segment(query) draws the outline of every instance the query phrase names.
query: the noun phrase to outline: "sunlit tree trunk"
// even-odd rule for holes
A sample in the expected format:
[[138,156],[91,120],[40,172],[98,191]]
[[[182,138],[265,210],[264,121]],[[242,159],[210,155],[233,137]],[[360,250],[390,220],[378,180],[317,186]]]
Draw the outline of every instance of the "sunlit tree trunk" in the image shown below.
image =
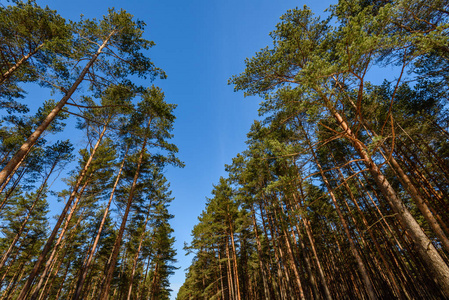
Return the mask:
[[237,262],[236,250],[234,238],[234,232],[232,224],[232,219],[231,221],[229,214],[228,216],[228,221],[230,233],[232,252],[232,254],[233,258],[232,258],[234,266],[234,276],[236,291],[236,298],[237,300],[241,300],[240,290],[240,286],[238,273]]
[[[308,220],[305,216],[301,218],[311,247],[312,248],[313,256],[319,272],[323,287],[325,295],[327,300],[331,300],[332,298],[329,289],[326,277],[323,270],[322,266],[317,253],[315,243]],[[293,197],[298,208],[301,208],[300,203],[297,198],[297,196],[294,192]],[[301,183],[300,185],[299,183],[299,190],[301,194],[301,198],[304,199],[304,194]]]
[[[140,169],[142,163],[145,150],[147,143],[147,137],[145,137],[141,148],[138,161],[136,170],[128,197],[127,202],[126,208],[123,216],[121,225],[115,241],[113,249],[111,255],[111,259],[108,266],[105,276],[105,280],[103,286],[101,290],[99,299],[104,300],[108,299],[109,295],[110,285],[115,267],[123,235],[125,229],[133,198],[139,175]],[[149,127],[151,120],[148,123],[147,127]]]
[[50,250],[54,240],[55,239],[60,227],[66,216],[68,211],[71,206],[74,199],[78,192],[80,186],[85,177],[89,167],[95,155],[96,151],[100,145],[102,139],[106,130],[106,126],[104,126],[102,131],[96,143],[91,152],[90,156],[85,164],[84,168],[81,171],[76,183],[70,196],[51,233],[41,253],[38,258],[32,271],[29,276],[27,281],[24,286],[17,300],[24,300],[26,297],[35,278],[38,273],[39,269],[43,262],[46,256]]
[[12,66],[8,69],[5,73],[1,74],[0,81],[0,85],[2,84],[9,79],[16,69],[17,69],[22,65],[31,57],[39,51],[45,44],[45,42],[39,45],[30,52],[27,54],[23,56]]
[[364,285],[367,293],[370,299],[377,299],[377,296],[374,290],[372,283],[365,265],[359,252],[357,249],[353,239],[351,235],[349,227],[346,220],[343,215],[341,211],[333,190],[318,160],[314,150],[310,142],[306,132],[303,130],[305,137],[314,158],[315,163],[319,171],[334,205],[349,242],[351,251],[357,263],[360,274],[362,276]]
[[[30,150],[34,145],[41,135],[52,122],[65,105],[70,98],[77,89],[79,85],[83,80],[85,76],[96,60],[108,43],[112,36],[116,34],[116,32],[114,29],[109,35],[103,42],[99,47],[97,51],[90,60],[84,68],[79,76],[75,82],[56,106],[47,116],[44,120],[36,129],[30,136],[27,140],[10,160],[0,173],[0,185],[4,185],[3,184],[11,174],[16,167],[24,158]],[[23,299],[22,292],[18,299]]]
[[82,295],[83,288],[84,282],[86,278],[94,255],[102,232],[105,223],[108,215],[110,206],[120,179],[127,156],[128,150],[130,148],[127,148],[123,159],[120,168],[110,195],[108,203],[106,207],[98,230],[93,244],[89,252],[88,257],[86,263],[82,266],[76,288],[75,292],[74,292],[72,300],[78,300]]
[[449,297],[449,268],[440,255],[430,240],[425,234],[418,223],[404,204],[398,197],[392,186],[376,164],[367,153],[364,146],[354,135],[351,129],[341,115],[328,103],[328,107],[344,133],[349,139],[372,176],[383,195],[396,213],[397,217],[401,224],[411,236],[420,256],[434,276],[444,293]]
[[267,280],[266,272],[264,266],[264,261],[262,255],[262,248],[257,228],[256,218],[255,217],[255,213],[253,205],[251,205],[252,218],[253,224],[253,228],[256,240],[258,259],[259,266],[262,278],[264,289],[264,293],[265,299],[270,300],[271,300],[271,298]]
[[34,209],[34,208],[39,200],[42,193],[46,185],[49,178],[53,171],[56,166],[57,162],[55,161],[40,188],[36,195],[32,205],[28,210],[28,211],[27,215],[23,221],[19,230],[15,236],[9,247],[2,257],[1,261],[0,262],[0,270],[1,270],[9,256],[23,232]]
[[132,289],[133,285],[134,278],[136,271],[138,259],[144,239],[146,231],[146,227],[149,220],[149,211],[148,211],[143,229],[143,231],[140,238],[139,245],[134,258],[133,262],[133,266],[131,276],[129,280],[129,287],[127,296],[127,300],[130,300],[131,298]]

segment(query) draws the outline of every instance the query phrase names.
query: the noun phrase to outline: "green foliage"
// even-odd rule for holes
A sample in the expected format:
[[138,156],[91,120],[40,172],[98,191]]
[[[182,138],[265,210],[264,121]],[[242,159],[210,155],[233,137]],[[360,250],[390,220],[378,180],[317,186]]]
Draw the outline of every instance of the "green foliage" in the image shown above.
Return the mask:
[[[184,166],[176,156],[178,148],[169,141],[172,137],[175,105],[165,102],[162,90],[156,87],[137,86],[136,81],[139,77],[145,79],[166,78],[165,73],[154,65],[146,53],[155,43],[144,38],[145,23],[123,10],[110,9],[102,18],[67,22],[48,7],[42,8],[33,1],[13,1],[13,5],[0,7],[0,52],[0,103],[9,115],[2,116],[0,129],[2,165],[6,164],[37,127],[44,124],[56,107],[65,106],[48,124],[44,135],[36,134],[38,139],[17,166],[0,193],[0,221],[2,225],[1,267],[0,290],[2,297],[16,297],[27,289],[27,281],[32,283],[27,297],[71,298],[76,286],[81,282],[78,298],[84,300],[93,284],[98,297],[101,291],[105,272],[111,265],[111,253],[119,243],[118,266],[113,273],[111,293],[126,294],[133,287],[130,297],[145,297],[155,299],[169,299],[170,290],[168,279],[176,268],[173,231],[168,222],[173,217],[168,210],[171,199],[168,182],[163,175],[165,165]],[[69,140],[48,145],[45,134],[64,132],[66,119],[73,114],[79,117],[77,127],[83,131],[87,146],[78,150],[77,163],[65,181],[69,189],[50,193],[59,195],[61,200],[69,200],[59,222],[46,242],[49,218],[46,200],[50,183],[57,180],[60,172],[75,157],[70,153],[74,150]],[[59,103],[52,100],[45,101],[35,114],[24,115],[29,109],[18,101],[24,94],[23,82],[34,82],[64,96]],[[127,202],[136,169],[139,170],[135,192]],[[33,275],[27,278],[31,273],[40,254],[43,262]],[[130,212],[131,223],[124,218],[121,210],[126,207]],[[114,228],[118,223],[127,224],[124,233]],[[85,276],[84,282],[80,281],[81,276]]]
[[21,82],[35,81],[50,68],[54,68],[54,71],[60,75],[67,74],[67,69],[62,65],[56,62],[58,56],[62,53],[67,51],[71,47],[68,46],[71,35],[71,28],[62,17],[48,7],[42,8],[33,1],[21,2],[23,1],[15,1],[15,6],[0,7],[0,38],[2,42],[0,46],[1,55],[0,66],[0,96],[5,99],[1,106],[11,111],[16,110],[19,112],[25,108],[12,99],[23,96],[23,91],[17,84]]
[[[420,293],[433,300],[444,296],[440,292],[446,279],[423,275],[418,264],[429,259],[416,251],[417,240],[402,240],[404,224],[398,216],[406,209],[410,211],[420,231],[424,230],[440,254],[448,250],[443,244],[446,238],[438,232],[435,222],[445,228],[447,202],[440,197],[448,192],[447,143],[447,46],[448,1],[341,1],[330,8],[331,17],[322,21],[307,8],[288,10],[270,35],[274,43],[245,61],[246,71],[229,79],[236,91],[243,90],[246,95],[259,95],[263,100],[258,113],[265,118],[254,123],[248,135],[248,148],[227,166],[232,190],[223,189],[224,179],[220,180],[192,232],[192,243],[185,248],[195,255],[177,299],[198,299],[219,297],[234,299],[285,299],[287,295],[296,299],[341,298],[371,298],[415,297]],[[395,65],[399,75],[377,86],[366,80],[372,71],[388,64]],[[401,209],[396,209],[385,191],[386,185],[401,198]],[[235,230],[231,232],[225,217],[231,207]],[[400,281],[398,273],[414,280],[411,284],[395,286]],[[230,250],[231,237],[236,238],[236,259]],[[419,197],[424,200],[434,219],[427,216]],[[440,288],[433,285],[434,280],[440,281]],[[367,282],[377,291],[375,296]]]

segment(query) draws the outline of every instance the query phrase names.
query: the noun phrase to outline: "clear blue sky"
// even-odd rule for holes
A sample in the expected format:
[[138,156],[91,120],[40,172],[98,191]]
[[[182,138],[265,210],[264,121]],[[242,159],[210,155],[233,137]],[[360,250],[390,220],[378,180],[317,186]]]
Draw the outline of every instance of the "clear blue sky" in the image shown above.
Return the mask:
[[[82,13],[87,18],[101,18],[109,7],[122,8],[147,23],[146,38],[155,41],[156,45],[149,54],[155,64],[166,71],[169,78],[153,82],[164,90],[167,102],[178,104],[173,142],[180,148],[179,157],[187,166],[183,169],[168,169],[166,174],[175,198],[169,211],[176,216],[171,223],[175,232],[178,264],[180,268],[170,280],[173,291],[172,300],[176,295],[177,291],[184,281],[184,269],[190,265],[191,258],[184,255],[183,244],[190,241],[190,233],[204,207],[205,197],[210,196],[212,184],[217,183],[220,176],[226,176],[223,165],[230,162],[235,155],[245,149],[246,134],[257,115],[257,110],[260,99],[254,98],[243,99],[243,93],[235,93],[232,86],[227,86],[227,80],[233,75],[243,71],[245,58],[253,56],[256,51],[273,43],[267,34],[273,30],[281,15],[289,9],[307,5],[317,14],[321,14],[334,1],[252,0],[229,0],[225,1],[207,0],[152,0],[148,1],[126,0],[80,0],[72,1],[50,0],[37,0],[37,4],[57,10],[62,17],[76,21]],[[33,94],[34,101],[38,101],[39,94]]]

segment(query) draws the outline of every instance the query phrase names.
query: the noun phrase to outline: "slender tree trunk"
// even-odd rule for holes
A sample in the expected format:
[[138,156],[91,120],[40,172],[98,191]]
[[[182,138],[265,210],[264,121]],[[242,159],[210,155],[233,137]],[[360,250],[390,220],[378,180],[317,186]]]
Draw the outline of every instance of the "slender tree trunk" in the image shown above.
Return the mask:
[[255,213],[253,205],[251,205],[252,218],[254,231],[256,240],[257,250],[259,265],[260,270],[263,282],[265,299],[270,300],[271,300],[270,293],[267,281],[265,269],[263,265],[262,248],[259,236],[257,229],[257,225],[255,215]]
[[[68,272],[70,268],[72,260],[68,260],[67,267],[66,267],[62,282],[65,282],[66,277],[67,279]],[[60,296],[63,288],[64,284],[61,284],[59,288],[55,297],[56,300],[59,299]]]
[[[9,282],[9,283],[4,290],[2,294],[1,300],[2,299],[6,299],[8,296],[10,291],[17,281],[17,277],[21,274],[18,272],[16,272],[13,276],[13,277]],[[23,269],[25,262],[21,262],[19,266],[19,270]],[[6,273],[3,275],[6,276]],[[23,272],[22,273],[23,275]]]
[[410,235],[416,247],[421,258],[426,264],[429,270],[437,281],[444,294],[449,298],[449,268],[436,249],[433,244],[423,231],[408,209],[397,195],[392,186],[376,164],[367,153],[363,145],[354,135],[346,122],[338,112],[329,104],[328,106],[345,135],[349,138],[367,168],[386,199],[390,205],[397,214],[397,218]]
[[[21,273],[17,273],[18,274],[14,277],[14,281],[12,283],[5,292],[5,294],[6,294],[4,299],[6,300],[10,299],[11,295],[13,295],[18,286],[18,284],[16,283],[20,282],[25,272],[23,271],[19,272]],[[22,268],[19,269],[22,270]],[[18,275],[20,274],[20,276]]]
[[159,280],[158,281],[159,273],[158,275],[159,269],[159,265],[158,261],[155,265],[155,269],[151,286],[150,293],[150,299],[153,300],[157,300],[157,298],[155,298],[159,289],[157,285]]
[[[399,145],[397,147],[403,158],[407,161],[409,166],[409,170],[419,178],[424,181],[425,185],[435,194],[435,190],[428,180],[424,179],[426,174],[433,182],[438,189],[438,191],[436,194],[437,199],[440,200],[440,198],[445,198],[445,199],[449,198],[449,195],[446,190],[446,187],[439,182],[440,180],[437,179],[419,159],[412,160],[409,156],[417,157],[419,154],[415,152],[404,143]],[[439,201],[440,204],[445,210],[447,213],[449,210],[448,205],[446,201]]]
[[231,244],[232,248],[232,252],[234,268],[234,272],[236,291],[237,300],[241,300],[240,287],[238,272],[237,264],[236,247],[235,248],[234,233],[232,223],[232,221],[228,214],[228,220],[230,232]]
[[353,255],[356,260],[361,277],[362,276],[365,287],[367,292],[370,299],[377,299],[377,296],[375,292],[367,271],[366,267],[356,247],[353,239],[352,239],[349,227],[341,211],[336,198],[334,194],[333,190],[320,164],[306,132],[303,128],[303,133],[313,155],[315,163],[318,168],[322,178],[327,188],[332,200],[349,242],[351,251]]
[[140,286],[136,299],[136,300],[141,299],[143,299],[146,285],[149,269],[151,260],[151,256],[149,254],[147,260],[146,265],[145,274]]
[[[269,280],[274,286],[274,289],[275,299],[283,298],[284,293],[283,288],[281,284],[281,280],[282,274],[281,275],[277,277],[278,281],[276,283],[276,279],[271,276],[271,272],[268,272]],[[259,204],[259,208],[262,222],[262,226],[264,233],[264,235],[268,238],[269,236],[267,228],[265,224],[266,224],[263,211],[264,201]],[[278,267],[278,274],[279,272],[279,260],[277,254],[277,250],[276,245],[274,241],[274,237],[272,235],[273,245],[274,249],[275,247],[275,251],[273,251],[275,258],[275,262],[277,263]],[[262,198],[264,199],[265,197],[263,191]],[[276,286],[277,283],[277,288]]]
[[[311,246],[313,254],[320,276],[325,294],[327,300],[332,300],[332,297],[330,293],[328,285],[327,280],[322,267],[316,249],[315,244],[307,216],[306,218],[305,216],[301,218],[308,237],[309,242]],[[301,182],[299,185],[299,190],[303,199],[305,198]],[[298,202],[298,208],[302,207],[302,203],[299,207],[299,202],[296,198],[297,194],[293,194],[294,199],[297,204]]]
[[89,167],[98,148],[100,144],[106,130],[106,126],[104,126],[103,130],[98,139],[93,149],[89,158],[81,172],[70,196],[62,212],[59,217],[57,222],[54,227],[52,232],[35,264],[35,265],[17,300],[23,300],[25,299],[36,276],[46,256],[50,250],[54,240],[63,221],[64,220],[81,184],[85,177]]
[[[54,246],[51,254],[45,265],[44,269],[36,286],[30,298],[32,300],[36,300],[39,294],[39,292],[44,281],[44,280],[48,273],[51,273],[51,269],[55,262],[55,258],[60,250],[60,249],[64,247],[65,239],[61,246],[61,242],[67,230],[70,221],[77,207],[77,205],[85,189],[88,184],[88,181],[86,181],[77,198],[77,200],[74,204],[70,213],[66,220],[65,226],[60,233],[59,237]],[[73,230],[75,230],[81,222],[82,218],[81,215],[74,227]],[[70,235],[69,238],[70,240]]]
[[[75,82],[56,106],[47,116],[44,121],[40,124],[27,140],[16,153],[7,164],[0,173],[0,185],[4,185],[3,184],[11,174],[16,167],[24,158],[30,150],[34,145],[41,135],[52,122],[65,105],[69,99],[77,89],[79,85],[83,80],[85,76],[96,60],[113,35],[115,35],[117,31],[113,30],[109,35],[103,42],[103,43],[92,57],[83,70]],[[23,295],[18,298],[23,300]]]
[[[312,270],[308,254],[306,251],[305,247],[299,227],[296,221],[291,220],[291,217],[288,213],[289,211],[293,210],[294,203],[292,203],[295,198],[291,196],[289,191],[286,188],[284,192],[285,196],[284,199],[285,207],[279,203],[279,207],[283,215],[287,216],[290,220],[287,224],[290,223],[290,226],[288,225],[281,224],[282,231],[284,234],[284,238],[286,241],[287,250],[296,279],[301,298],[306,298],[307,284],[303,286],[300,277],[300,270],[298,266],[303,265],[297,262],[296,256],[300,261],[302,256],[298,253],[303,253],[302,258],[305,263],[306,271],[309,277],[312,289],[308,298],[316,298],[320,296],[315,277]],[[290,235],[293,239],[293,244],[290,239]],[[295,248],[298,250],[295,256]],[[296,237],[296,233],[298,237],[298,241]]]
[[76,289],[73,296],[72,300],[78,300],[82,295],[83,286],[86,278],[94,255],[105,223],[106,221],[110,206],[113,199],[114,194],[119,182],[127,156],[128,150],[128,146],[121,164],[120,168],[110,195],[108,203],[106,207],[96,236],[94,242],[88,255],[88,258],[84,266],[82,266]]
[[[123,256],[122,262],[120,266],[120,270],[119,275],[117,279],[118,282],[121,282],[121,280],[124,276],[125,271],[125,267],[128,265],[128,261],[130,261],[130,257],[131,255],[126,247],[122,247],[124,248],[122,258]],[[116,298],[121,299],[125,298],[123,297],[122,296],[124,292],[124,288],[122,287],[121,289],[120,284],[119,284],[117,285],[116,285],[112,294],[112,299],[116,299]],[[119,293],[117,298],[116,296],[117,292]]]
[[[340,168],[336,167],[338,172],[338,176],[343,183],[352,201],[356,207],[359,213],[366,228],[366,230],[370,236],[375,246],[376,250],[380,257],[383,265],[387,272],[388,278],[392,285],[397,297],[401,298],[401,292],[399,287],[395,279],[385,256],[374,234],[369,226],[368,222],[365,217],[358,203],[342,173]],[[331,152],[331,155],[336,163],[334,156],[333,156]]]
[[[285,245],[287,249],[287,254],[290,261],[290,266],[295,276],[296,282],[299,292],[299,298],[305,300],[305,296],[302,284],[300,278],[300,273],[298,269],[296,260],[293,251],[290,240],[288,236],[288,233],[283,224],[281,224],[279,230],[282,234],[283,236],[285,241]],[[275,214],[275,218],[280,219],[277,212],[278,209],[275,209],[274,214]],[[280,200],[276,200],[277,203]],[[283,208],[282,209],[284,212]]]
[[226,239],[226,250],[227,266],[228,272],[227,270],[228,289],[230,293],[231,299],[234,300],[236,299],[235,294],[233,281],[232,276],[231,258],[229,252],[229,246],[227,238]]
[[282,248],[279,242],[279,238],[280,238],[275,226],[274,227],[272,215],[267,213],[268,224],[270,229],[273,245],[275,257],[275,261],[277,262],[278,282],[282,299],[287,299],[289,295],[294,296],[293,293],[289,293],[290,287],[290,279],[286,264],[281,263],[284,261],[284,257],[283,253]]
[[308,238],[309,241],[312,249],[313,256],[315,259],[316,265],[317,265],[325,295],[327,300],[331,300],[332,298],[331,294],[330,293],[328,285],[327,280],[320,262],[316,249],[315,244],[310,227],[308,219],[304,217],[302,220],[305,227]]
[[386,156],[382,153],[383,157],[390,163],[394,171],[397,175],[402,184],[407,190],[424,217],[434,232],[438,237],[443,246],[446,251],[449,251],[449,240],[444,232],[435,218],[427,205],[420,195],[418,191],[413,184],[410,179],[405,173],[394,157],[392,157],[388,161]]
[[[112,253],[111,260],[108,266],[105,279],[104,284],[101,291],[99,299],[104,300],[108,299],[109,295],[110,285],[115,267],[124,231],[126,226],[128,215],[130,211],[135,189],[137,184],[137,180],[139,176],[140,168],[142,163],[145,150],[147,142],[147,137],[145,137],[142,146],[139,157],[136,171],[134,176],[132,185],[129,194],[125,211],[119,231],[116,239],[114,245]],[[147,126],[148,128],[151,121],[151,119]]]
[[[436,235],[437,235],[446,251],[449,251],[449,240],[430,210],[426,203],[422,198],[419,193],[410,179],[396,160],[393,155],[387,158],[383,151],[379,151],[384,158],[390,165],[398,177],[401,183],[408,192],[412,198],[426,220]],[[369,131],[372,135],[377,136],[373,131]],[[389,152],[384,147],[385,152]],[[368,130],[365,125],[365,129]],[[430,149],[430,147],[427,148]]]
[[[54,259],[52,262],[48,272],[50,276],[46,276],[45,282],[41,290],[40,287],[39,285],[37,286],[35,291],[34,292],[35,294],[40,296],[39,297],[38,300],[41,300],[42,298],[46,293],[47,285],[49,281],[52,276],[51,275],[55,266],[58,262],[58,259]],[[40,277],[43,278],[44,276]],[[41,291],[39,294],[40,289]],[[62,259],[61,260],[62,262]]]
[[[1,204],[0,205],[0,211],[3,209],[6,203],[13,192],[18,185],[23,176],[25,175],[27,169],[26,166],[19,175],[14,182],[12,186],[8,191],[5,196]],[[0,194],[3,193],[4,190],[8,184],[11,179],[12,179],[16,172],[22,162],[22,160],[16,167],[11,174],[11,176],[7,178],[3,185],[0,189]]]
[[225,299],[224,295],[224,291],[223,274],[221,262],[221,259],[220,250],[218,246],[217,247],[218,260],[219,266],[220,285],[221,289],[220,291],[221,295],[221,299],[223,300]]
[[45,42],[39,45],[32,51],[25,55],[4,73],[1,75],[0,80],[0,85],[2,85],[5,81],[9,79],[16,69],[18,68],[24,63],[32,56],[38,52],[45,44]]
[[44,288],[44,293],[42,294],[45,294],[44,299],[46,299],[51,290],[56,279],[60,269],[64,261],[63,257],[64,258],[68,248],[67,247],[64,251],[62,257],[61,255],[61,259],[59,259],[58,264],[55,269],[54,274],[53,276],[48,276],[51,277],[52,277],[52,279],[46,290]]
[[[17,247],[11,260],[6,269],[3,273],[2,277],[0,279],[0,287],[8,274],[10,270],[15,263],[19,255],[20,253],[21,255],[20,247]],[[25,236],[27,235],[30,229],[29,228],[25,234]]]
[[4,163],[8,157],[9,155],[12,151],[12,149],[8,150],[1,160],[0,163],[0,165]]
[[[146,231],[146,227],[149,220],[149,211],[148,211],[143,229],[143,231],[141,235],[139,245],[135,256],[133,262],[133,267],[130,279],[129,278],[129,282],[130,282],[127,296],[127,300],[130,300],[132,291],[133,283],[134,278],[137,266],[138,259]],[[150,205],[151,207],[151,202]]]
[[2,257],[2,259],[0,262],[0,270],[1,270],[9,256],[11,252],[20,238],[33,211],[44,189],[49,177],[51,174],[53,170],[56,165],[56,161],[52,167],[48,175],[47,175],[38,192],[36,195],[32,205],[29,209],[28,213],[25,219],[22,223],[20,228],[13,240],[8,249]]
[[300,274],[298,268],[290,241],[288,237],[288,233],[284,228],[283,232],[286,243],[287,251],[289,258],[291,262],[291,266],[295,275],[296,281],[299,291],[299,298],[305,300],[305,296],[302,284],[300,278]]
[[[23,158],[22,158],[12,171],[8,178],[3,183],[0,188],[0,194],[2,194],[4,190],[8,185],[8,184],[12,179],[16,173],[17,171],[25,160],[26,157],[33,149],[30,148]],[[0,210],[1,210],[7,201],[7,200],[18,184],[23,176],[26,172],[24,170],[27,170],[27,167],[24,167],[24,169],[19,175],[17,179],[14,182],[13,187],[9,190],[0,206]]]

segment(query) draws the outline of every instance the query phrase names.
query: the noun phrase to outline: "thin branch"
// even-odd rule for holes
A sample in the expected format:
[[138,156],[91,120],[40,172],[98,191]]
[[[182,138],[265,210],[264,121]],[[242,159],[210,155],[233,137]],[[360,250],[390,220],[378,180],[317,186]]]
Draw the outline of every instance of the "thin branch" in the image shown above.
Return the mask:
[[364,234],[368,231],[378,223],[382,221],[383,219],[385,222],[385,218],[392,217],[396,216],[398,214],[396,213],[394,214],[385,216],[384,218],[384,216],[375,222],[364,230],[363,233]]
[[134,110],[135,110],[135,108],[131,106],[123,105],[112,105],[94,106],[86,106],[73,103],[67,103],[67,105],[69,105],[74,106],[79,108],[94,109],[100,108],[117,107],[123,107],[128,108]]

